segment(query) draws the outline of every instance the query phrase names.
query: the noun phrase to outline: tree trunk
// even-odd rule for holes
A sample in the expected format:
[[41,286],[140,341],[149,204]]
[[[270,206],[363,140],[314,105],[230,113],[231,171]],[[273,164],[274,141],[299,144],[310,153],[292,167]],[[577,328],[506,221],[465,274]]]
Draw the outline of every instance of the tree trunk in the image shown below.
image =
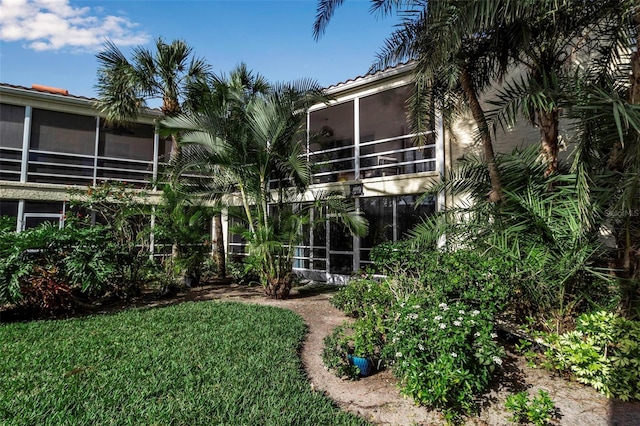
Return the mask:
[[226,278],[226,272],[225,251],[223,230],[222,223],[222,215],[217,213],[214,217],[215,249],[215,257],[217,265],[218,271],[218,277],[223,279]]
[[292,285],[293,279],[293,275],[289,272],[283,277],[278,277],[268,278],[267,285],[265,289],[265,293],[267,297],[271,298],[280,299],[285,299],[289,297],[290,292]]
[[[621,234],[618,240],[618,246],[621,252],[618,261],[623,267],[623,273],[621,285],[624,308],[629,316],[640,315],[640,249],[638,249],[640,236],[640,218],[638,214],[638,198],[631,201],[629,210]],[[629,104],[640,105],[640,7],[637,7],[632,20],[635,27],[636,48],[631,55],[631,69],[629,95]],[[626,164],[626,150],[637,149],[637,144],[640,144],[640,134],[631,128],[632,136],[625,147],[620,146],[614,147],[615,158],[611,158],[616,169],[624,172],[625,168],[634,167],[634,164]],[[638,187],[638,183],[636,179],[636,192]]]
[[558,126],[559,122],[558,112],[555,108],[550,111],[538,111],[538,123],[542,139],[542,151],[547,167],[544,176],[547,177],[557,172],[558,166],[559,142]]
[[460,82],[474,119],[478,127],[481,138],[485,160],[487,164],[492,189],[488,195],[491,202],[499,202],[503,200],[503,189],[495,159],[491,136],[484,112],[479,102],[472,78],[466,68],[461,68]]

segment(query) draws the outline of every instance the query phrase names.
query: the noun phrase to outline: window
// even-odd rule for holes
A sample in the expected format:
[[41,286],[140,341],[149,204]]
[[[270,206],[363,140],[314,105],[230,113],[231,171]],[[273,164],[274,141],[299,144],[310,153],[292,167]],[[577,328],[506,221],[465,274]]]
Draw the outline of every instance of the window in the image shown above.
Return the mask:
[[351,180],[355,178],[354,172],[355,168],[353,139],[354,131],[353,108],[353,100],[316,111],[310,112],[310,142],[309,146],[310,156],[310,161],[313,165],[314,183],[321,183]]
[[0,180],[20,181],[22,151],[25,111],[24,107],[5,104],[0,104]]

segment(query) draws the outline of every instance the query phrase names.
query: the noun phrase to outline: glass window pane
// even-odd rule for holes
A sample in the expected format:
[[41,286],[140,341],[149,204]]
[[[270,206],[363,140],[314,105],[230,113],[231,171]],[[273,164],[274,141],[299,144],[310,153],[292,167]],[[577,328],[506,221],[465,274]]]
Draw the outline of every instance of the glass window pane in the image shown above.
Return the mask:
[[314,183],[334,182],[340,180],[349,180],[354,179],[353,170],[355,166],[354,160],[353,137],[354,131],[353,108],[353,101],[351,101],[314,111],[310,113],[310,162],[315,165],[314,174],[326,173],[315,177]]
[[44,202],[30,201],[26,201],[24,211],[26,213],[46,213],[61,214],[63,209],[63,202]]
[[[410,85],[388,90],[372,95],[360,99],[360,129],[361,141],[364,142],[390,138],[411,133],[409,121],[407,115],[405,103],[411,94],[412,86]],[[393,145],[389,145],[385,149],[392,148]]]
[[21,106],[17,106],[5,104],[0,104],[0,147],[16,148],[21,149],[22,147],[25,112],[25,108]]
[[330,222],[330,250],[335,251],[351,251],[353,248],[353,237],[347,228],[343,225],[335,222]]
[[34,109],[32,118],[31,141],[31,150],[38,150],[64,153],[93,155],[95,150],[95,130],[96,125],[94,117],[50,111]]
[[154,135],[154,129],[152,125],[136,124],[132,124],[125,127],[119,126],[108,126],[101,121],[99,148],[99,155],[103,157],[148,161],[152,161],[154,149],[153,145]]
[[435,212],[435,199],[431,197],[425,199],[416,207],[416,200],[420,197],[417,195],[407,195],[405,196],[398,197],[398,234],[401,239],[405,237],[407,233],[417,225],[422,222],[423,218]]
[[341,274],[348,275],[353,272],[353,256],[344,254],[330,254],[330,273],[335,274]]
[[4,216],[17,217],[18,207],[18,200],[0,200],[0,216]]
[[366,248],[371,248],[388,241],[393,241],[393,198],[389,197],[378,197],[374,198],[367,198],[361,199],[361,209],[369,224],[367,235],[361,238],[361,247]]

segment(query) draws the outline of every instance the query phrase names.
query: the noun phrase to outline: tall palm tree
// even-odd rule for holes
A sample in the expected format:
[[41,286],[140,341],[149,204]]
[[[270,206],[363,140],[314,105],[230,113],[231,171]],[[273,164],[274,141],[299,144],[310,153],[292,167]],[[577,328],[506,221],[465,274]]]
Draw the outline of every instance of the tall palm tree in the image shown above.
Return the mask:
[[[448,107],[454,107],[457,113],[465,107],[469,109],[476,123],[491,183],[490,200],[497,203],[503,199],[503,187],[496,163],[492,137],[479,96],[489,85],[506,72],[506,55],[501,54],[507,46],[503,38],[494,36],[488,33],[451,31],[448,24],[457,21],[465,2],[445,1],[434,2],[419,0],[412,1],[372,0],[372,11],[384,14],[398,13],[402,18],[402,22],[388,38],[371,70],[375,71],[410,60],[416,60],[414,94],[410,102],[415,133],[421,133],[434,129],[433,123],[429,118],[437,103],[444,99]],[[323,33],[336,8],[342,4],[343,0],[319,0],[314,30],[316,39]],[[446,115],[451,110],[442,109]]]
[[[99,95],[95,105],[108,121],[116,123],[126,123],[134,120],[150,99],[162,99],[161,111],[164,117],[180,114],[184,108],[197,104],[199,89],[210,73],[210,66],[202,59],[193,57],[191,47],[181,40],[175,40],[168,44],[160,37],[155,41],[155,53],[141,46],[134,47],[132,57],[129,61],[116,45],[110,41],[106,41],[103,50],[96,55],[99,63],[97,90]],[[177,154],[178,145],[176,136],[172,134],[172,156]]]

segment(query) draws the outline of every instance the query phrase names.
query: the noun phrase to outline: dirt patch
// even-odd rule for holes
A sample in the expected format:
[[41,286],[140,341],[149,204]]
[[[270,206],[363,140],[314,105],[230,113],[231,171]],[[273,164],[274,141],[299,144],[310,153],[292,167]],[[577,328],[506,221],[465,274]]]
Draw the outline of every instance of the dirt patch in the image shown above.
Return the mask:
[[[225,300],[273,306],[291,310],[301,315],[308,326],[308,333],[302,352],[302,358],[312,390],[324,393],[345,410],[356,414],[376,424],[383,425],[439,425],[444,423],[439,413],[417,406],[409,399],[402,396],[390,371],[381,371],[357,381],[342,380],[326,369],[321,358],[324,338],[347,317],[329,303],[332,291],[326,287],[314,286],[294,289],[289,300],[271,300],[264,297],[261,288],[232,285],[211,285],[193,289],[172,299],[139,299],[116,306],[101,308],[98,313],[138,306],[159,306],[198,300]],[[510,393],[525,390],[533,393],[541,389],[548,391],[558,410],[559,417],[553,424],[575,426],[640,426],[640,402],[625,402],[607,399],[590,387],[553,376],[546,370],[530,368],[522,358],[510,352],[502,367],[504,370],[501,379],[481,401],[482,408],[479,416],[468,419],[467,424],[496,426],[513,424],[508,421],[509,413],[504,410],[504,402]]]

